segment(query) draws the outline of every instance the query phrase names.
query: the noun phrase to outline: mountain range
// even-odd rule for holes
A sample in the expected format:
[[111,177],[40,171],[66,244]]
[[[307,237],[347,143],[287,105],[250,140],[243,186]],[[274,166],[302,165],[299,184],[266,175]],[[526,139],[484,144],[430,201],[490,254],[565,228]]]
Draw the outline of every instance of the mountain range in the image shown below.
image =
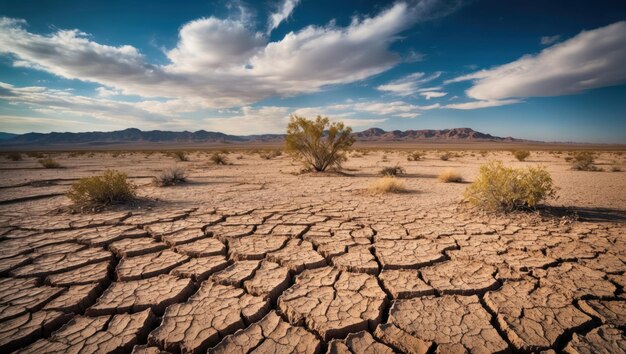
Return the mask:
[[[0,146],[22,146],[35,145],[39,146],[60,145],[94,145],[160,143],[235,143],[258,142],[282,142],[285,134],[239,135],[230,135],[219,132],[210,132],[203,130],[194,132],[184,131],[180,132],[155,130],[151,131],[144,131],[134,128],[129,128],[124,130],[108,132],[89,132],[73,133],[67,132],[61,133],[57,132],[47,133],[29,133],[17,135],[9,133],[0,133]],[[475,131],[470,128],[458,128],[438,130],[401,130],[388,131],[378,128],[371,128],[364,131],[352,133],[357,141],[376,142],[389,142],[400,141],[404,142],[419,141],[477,141],[514,142],[523,140],[507,137],[499,137]]]

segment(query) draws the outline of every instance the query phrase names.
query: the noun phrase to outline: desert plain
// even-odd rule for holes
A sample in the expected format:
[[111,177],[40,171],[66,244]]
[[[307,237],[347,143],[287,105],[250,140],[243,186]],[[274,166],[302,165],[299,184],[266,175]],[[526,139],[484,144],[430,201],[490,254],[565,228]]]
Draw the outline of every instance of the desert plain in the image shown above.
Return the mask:
[[[179,161],[161,152],[136,152],[52,153],[63,169],[44,169],[31,156],[19,161],[0,160],[0,352],[39,353],[55,352],[212,353],[465,353],[527,352],[608,353],[626,351],[626,234],[626,171],[626,155],[619,152],[598,152],[596,161],[602,172],[573,171],[565,158],[569,152],[533,151],[527,160],[519,163],[509,151],[457,150],[447,162],[440,159],[441,150],[426,150],[424,159],[407,162],[407,150],[357,150],[350,153],[342,173],[299,173],[301,166],[284,154],[266,160],[250,149],[229,151],[227,165],[209,165],[210,150],[189,152],[189,161]],[[515,167],[542,165],[550,172],[559,196],[537,211],[504,214],[480,211],[463,203],[463,192],[476,176],[480,165],[494,159]],[[101,173],[107,169],[123,170],[138,187],[139,200],[131,205],[76,211],[65,194],[75,180]],[[408,190],[404,193],[372,195],[368,189],[382,167],[401,166],[407,173],[398,178]],[[165,168],[175,166],[185,169],[188,181],[173,187],[157,187],[151,180]],[[441,183],[436,177],[447,168],[455,168],[465,183]]]

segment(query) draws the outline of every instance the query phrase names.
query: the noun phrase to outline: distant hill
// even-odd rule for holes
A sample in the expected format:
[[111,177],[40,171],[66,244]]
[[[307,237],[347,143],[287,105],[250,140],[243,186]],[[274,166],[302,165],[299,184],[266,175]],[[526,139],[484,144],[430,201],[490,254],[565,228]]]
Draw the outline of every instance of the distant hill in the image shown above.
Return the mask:
[[0,133],[0,141],[3,140],[11,139],[17,136],[18,134],[9,133],[1,132]]
[[[210,132],[202,130],[194,132],[185,131],[179,132],[154,130],[145,132],[135,128],[129,128],[121,131],[103,132],[65,133],[30,133],[18,135],[5,133],[12,136],[0,139],[0,146],[39,146],[62,145],[94,145],[160,143],[234,143],[257,142],[282,142],[284,135],[280,134],[248,135],[230,135],[219,132]],[[469,128],[460,128],[437,130],[425,130],[387,131],[377,128],[372,128],[364,131],[352,133],[357,141],[377,142],[376,141],[386,142],[401,141],[405,142],[418,141],[440,141],[444,140],[463,141],[500,141],[505,142],[524,141],[508,137],[498,137],[475,131]]]

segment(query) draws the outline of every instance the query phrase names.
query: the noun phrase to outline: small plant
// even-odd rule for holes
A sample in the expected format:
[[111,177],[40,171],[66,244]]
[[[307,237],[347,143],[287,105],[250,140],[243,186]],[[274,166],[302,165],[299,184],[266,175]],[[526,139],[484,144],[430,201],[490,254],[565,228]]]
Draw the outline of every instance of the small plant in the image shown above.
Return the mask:
[[212,164],[217,165],[226,165],[228,164],[228,160],[227,157],[222,154],[218,153],[215,153],[211,155],[209,159]]
[[393,177],[406,174],[406,173],[405,169],[397,165],[396,166],[390,167],[386,167],[382,168],[379,172],[382,176],[386,176]]
[[415,151],[408,154],[407,159],[409,161],[418,161],[424,158],[424,153],[416,151]]
[[382,157],[381,161],[384,162],[388,162],[389,160],[387,155],[385,153]]
[[452,154],[448,152],[446,152],[441,155],[440,154],[440,159],[443,161],[448,161],[452,156]]
[[127,174],[114,170],[106,170],[103,175],[83,178],[73,184],[70,189],[67,195],[74,203],[81,205],[106,205],[131,201],[135,199],[137,187],[127,179]]
[[461,175],[456,170],[452,169],[446,169],[438,176],[438,180],[441,182],[448,183],[459,183],[463,182],[463,179]]
[[49,169],[57,169],[62,167],[60,163],[50,157],[48,157],[46,158],[41,159],[38,161],[44,168]]
[[268,152],[259,154],[260,157],[267,160],[277,157],[282,155],[282,151],[277,149],[275,150],[271,150]]
[[523,161],[530,156],[530,152],[526,150],[516,150],[512,152],[515,158],[519,161]]
[[355,140],[351,133],[352,129],[339,122],[330,123],[329,118],[319,116],[314,120],[309,120],[305,118],[292,115],[287,128],[287,135],[285,139],[286,149],[294,158],[301,161],[307,169],[318,171],[324,171],[330,167],[341,168],[341,163],[346,160],[345,153],[348,148],[353,144]]
[[189,159],[187,153],[184,151],[175,151],[172,153],[174,157],[176,160],[184,162],[185,161],[189,161]]
[[573,157],[569,156],[567,156],[564,158],[566,162],[571,162],[573,159]]
[[395,193],[402,193],[407,191],[403,183],[399,181],[396,177],[390,177],[386,176],[388,177],[383,177],[377,180],[370,184],[368,188],[368,192],[372,194]]
[[573,157],[572,164],[572,168],[576,170],[583,171],[599,171],[600,169],[594,165],[595,159],[592,153],[588,152],[577,152]]
[[6,158],[12,161],[20,161],[22,160],[22,156],[21,153],[17,152],[10,152],[6,154]]
[[479,152],[482,157],[486,157],[488,155],[488,151],[486,150],[480,150]]
[[182,183],[186,182],[186,177],[184,169],[176,167],[172,167],[164,170],[157,176],[154,179],[155,184],[160,187],[171,186]]
[[556,197],[556,190],[553,186],[550,174],[542,167],[530,167],[525,169],[507,168],[499,161],[493,161],[480,167],[479,174],[475,181],[465,190],[465,199],[475,206],[489,210],[510,211],[527,208],[534,208],[538,204],[548,199]]

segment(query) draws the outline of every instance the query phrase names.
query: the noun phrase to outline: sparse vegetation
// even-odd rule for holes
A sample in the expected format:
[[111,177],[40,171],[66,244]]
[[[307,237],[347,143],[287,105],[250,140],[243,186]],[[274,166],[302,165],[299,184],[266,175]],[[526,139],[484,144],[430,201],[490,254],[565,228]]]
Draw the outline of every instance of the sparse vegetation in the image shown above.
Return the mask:
[[489,210],[509,211],[535,207],[540,203],[557,195],[550,174],[542,167],[531,167],[523,169],[505,167],[500,161],[493,161],[480,167],[479,175],[474,182],[465,190],[465,197],[468,202],[476,206]]
[[341,163],[346,160],[345,151],[354,143],[354,139],[351,135],[352,129],[339,122],[330,123],[329,118],[319,116],[314,120],[310,120],[296,115],[292,115],[287,128],[286,145],[286,151],[290,153],[296,159],[302,162],[307,169],[318,171],[325,171],[328,167],[341,168]]
[[417,151],[415,151],[408,154],[407,159],[409,161],[418,161],[424,158],[425,154],[424,153]]
[[463,179],[459,172],[458,172],[454,169],[450,168],[445,170],[440,174],[439,173],[438,179],[440,182],[449,183],[458,183],[463,182]]
[[179,161],[189,161],[189,159],[187,153],[184,151],[175,151],[171,154],[173,154],[174,158],[178,160]]
[[163,187],[168,186],[172,186],[178,184],[186,182],[186,177],[185,170],[181,168],[177,167],[173,167],[164,170],[157,176],[154,179],[155,185]]
[[577,152],[573,157],[572,164],[572,168],[576,170],[583,171],[600,171],[600,169],[594,164],[595,160],[594,155],[589,152]]
[[488,155],[488,151],[484,150],[483,150],[479,151],[479,152],[482,157],[486,157]]
[[73,184],[70,189],[67,195],[73,202],[79,205],[96,205],[100,206],[131,201],[136,198],[136,186],[129,181],[126,174],[115,170],[106,170],[103,175],[83,178]]
[[271,159],[282,155],[282,151],[277,149],[275,150],[271,150],[268,152],[261,153],[259,154],[261,158],[269,160]]
[[396,165],[397,166],[390,167],[386,167],[382,168],[379,172],[382,176],[388,176],[393,177],[406,174],[406,173],[405,169],[400,166]]
[[44,157],[44,155],[40,152],[27,152],[26,154],[28,157],[35,158],[39,159]]
[[21,153],[17,152],[10,152],[6,154],[6,158],[12,161],[20,161],[22,160],[22,156]]
[[612,166],[611,168],[611,172],[622,172],[622,171],[621,167],[617,166]]
[[521,162],[523,161],[530,156],[530,152],[526,150],[516,150],[512,152],[514,156],[517,160]]
[[62,167],[60,163],[50,157],[45,158],[41,159],[38,161],[44,168],[49,169],[55,169],[60,168]]
[[222,154],[218,153],[215,153],[211,155],[209,159],[211,163],[211,164],[218,165],[226,165],[228,164],[228,160],[226,156]]
[[448,152],[446,152],[440,155],[440,159],[444,161],[448,161],[452,156],[452,154]]
[[368,188],[368,192],[372,194],[395,193],[402,193],[407,191],[403,183],[395,177],[391,177],[387,176],[376,180],[370,184]]

